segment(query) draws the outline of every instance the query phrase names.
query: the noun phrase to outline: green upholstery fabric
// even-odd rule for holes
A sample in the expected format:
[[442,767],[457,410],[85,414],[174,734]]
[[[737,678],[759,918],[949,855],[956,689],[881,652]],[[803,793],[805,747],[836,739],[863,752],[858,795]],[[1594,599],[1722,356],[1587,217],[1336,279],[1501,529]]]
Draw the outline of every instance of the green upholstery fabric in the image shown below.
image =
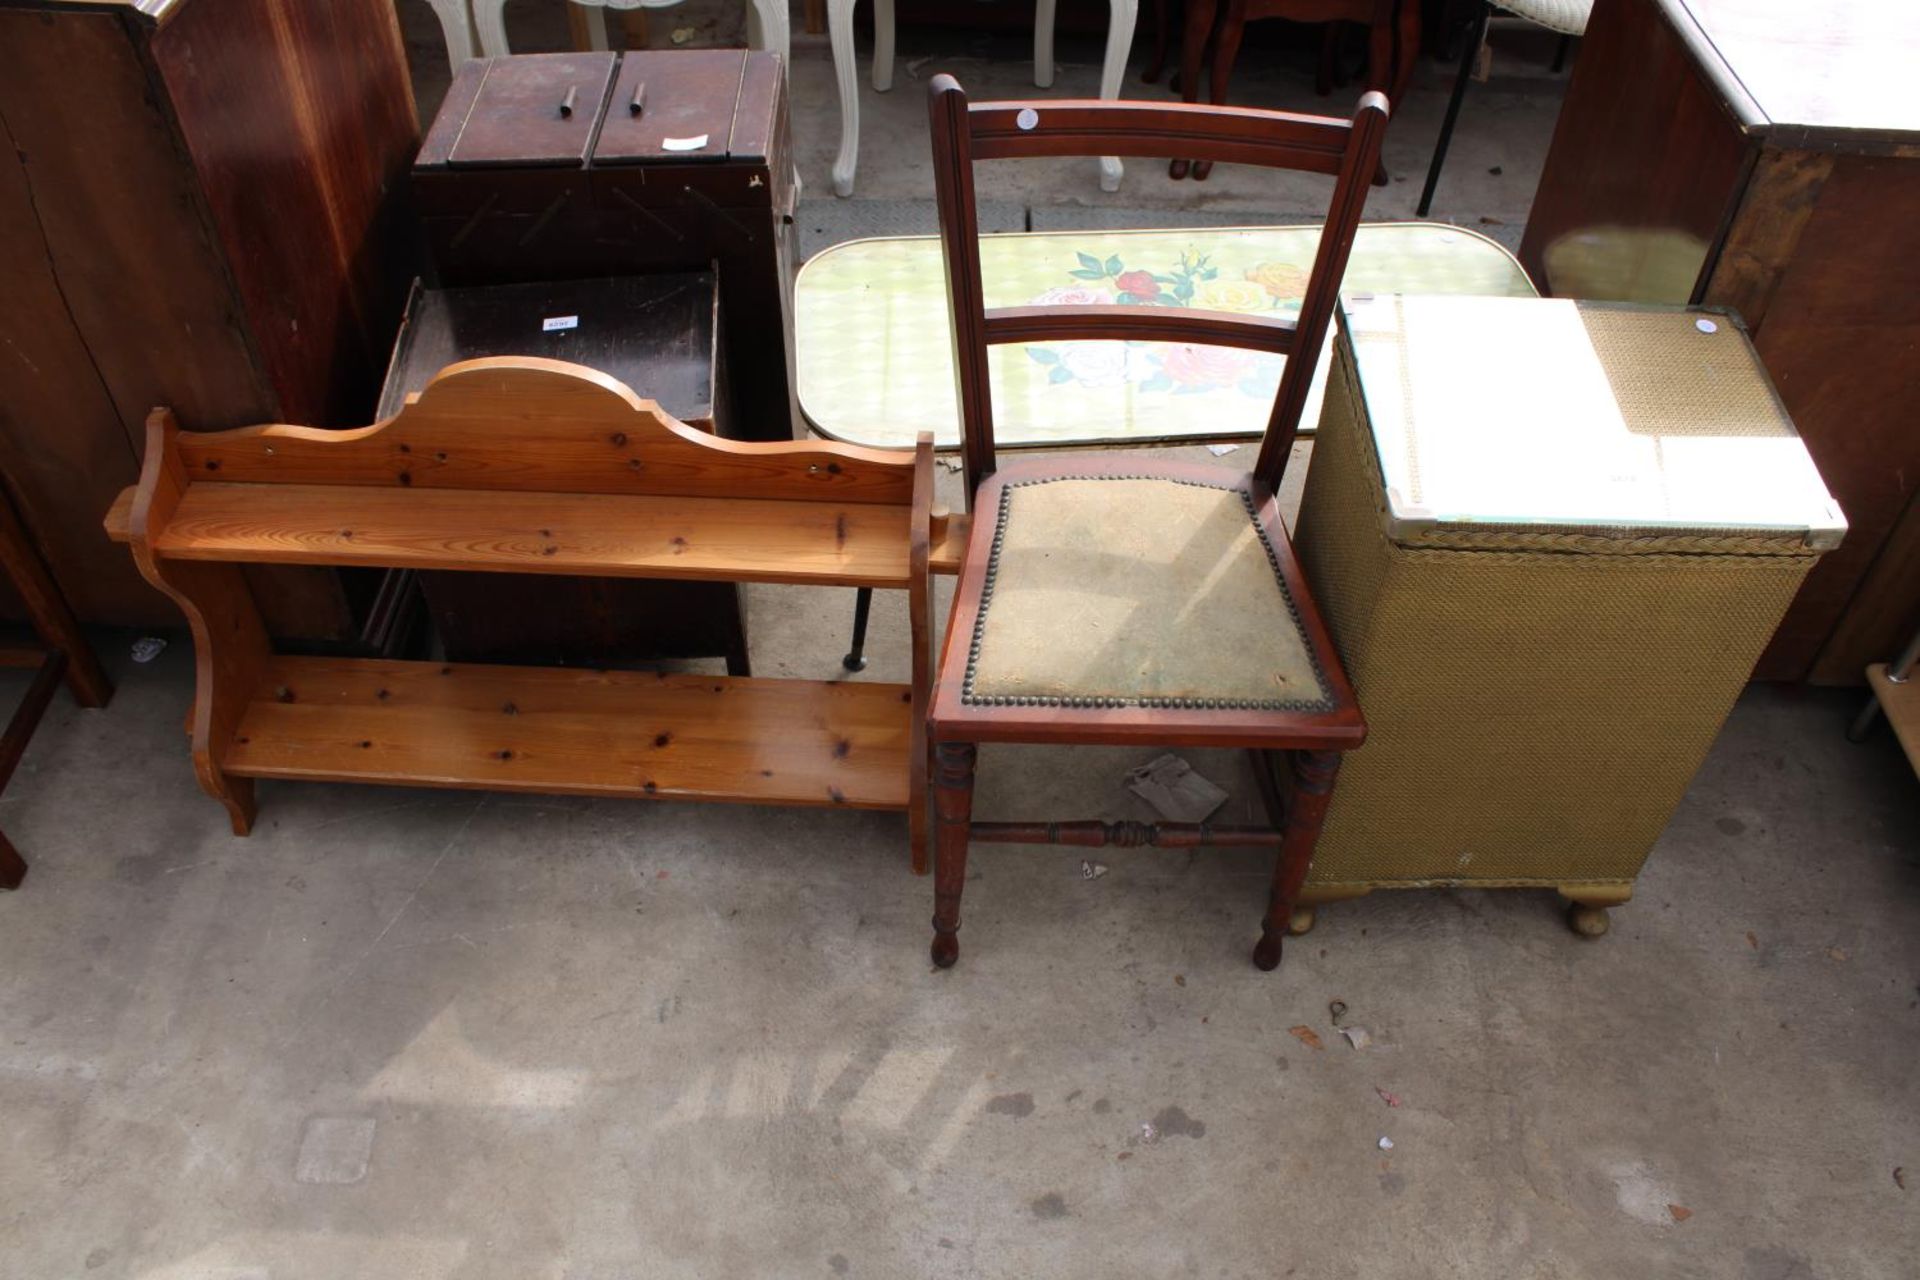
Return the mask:
[[967,669],[965,694],[971,702],[1036,701],[1076,705],[1213,706],[1294,710],[1330,706],[1324,675],[1309,648],[1263,532],[1241,490],[1151,477],[1071,477],[1010,481],[1002,492],[984,598]]

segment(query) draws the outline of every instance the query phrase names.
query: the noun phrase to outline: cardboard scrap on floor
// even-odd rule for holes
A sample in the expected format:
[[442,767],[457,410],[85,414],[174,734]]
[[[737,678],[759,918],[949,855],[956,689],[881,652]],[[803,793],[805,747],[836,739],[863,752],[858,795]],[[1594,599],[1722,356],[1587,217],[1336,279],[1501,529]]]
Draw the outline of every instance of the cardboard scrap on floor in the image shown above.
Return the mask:
[[1227,800],[1228,793],[1193,770],[1185,760],[1172,754],[1164,754],[1148,764],[1129,771],[1126,784],[1128,789],[1145,800],[1163,817],[1172,821],[1196,823],[1204,821]]

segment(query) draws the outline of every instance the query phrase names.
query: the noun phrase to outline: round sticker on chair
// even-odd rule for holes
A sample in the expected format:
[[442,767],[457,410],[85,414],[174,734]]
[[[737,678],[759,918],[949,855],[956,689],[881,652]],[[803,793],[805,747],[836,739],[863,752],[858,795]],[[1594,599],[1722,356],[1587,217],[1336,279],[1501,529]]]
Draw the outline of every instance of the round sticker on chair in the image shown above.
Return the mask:
[[1023,131],[1035,129],[1038,123],[1038,112],[1031,107],[1021,108],[1016,117],[1016,126]]
[[1717,332],[1718,326],[1715,321],[1705,318],[1696,319],[1696,327],[1701,333],[1710,334]]

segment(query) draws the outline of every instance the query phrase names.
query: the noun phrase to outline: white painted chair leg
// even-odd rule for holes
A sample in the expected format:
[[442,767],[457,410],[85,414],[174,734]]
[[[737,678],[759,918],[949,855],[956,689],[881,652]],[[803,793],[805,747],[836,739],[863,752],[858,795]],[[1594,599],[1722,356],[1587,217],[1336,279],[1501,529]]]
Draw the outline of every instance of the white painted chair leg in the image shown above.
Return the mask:
[[[1117,99],[1131,49],[1137,16],[1138,0],[1111,0],[1111,16],[1100,85],[1100,98],[1107,100]],[[1107,156],[1099,160],[1100,186],[1103,191],[1113,192],[1119,189],[1124,170],[1119,157]]]
[[489,57],[505,56],[510,53],[504,22],[505,0],[472,0],[473,19],[482,55]]
[[588,39],[589,49],[593,51],[606,51],[611,48],[606,20],[606,9],[598,3],[587,3],[581,5],[584,11],[581,16]]
[[872,84],[876,92],[887,92],[892,88],[896,49],[896,29],[894,0],[874,0],[875,50],[872,74]]
[[1037,88],[1052,88],[1055,76],[1054,38],[1057,0],[1037,0],[1034,33],[1034,58],[1033,81]]
[[456,72],[468,60],[475,56],[475,41],[473,25],[466,0],[428,0],[442,27],[451,69]]
[[838,154],[832,168],[832,179],[836,196],[845,197],[852,195],[858,156],[859,129],[857,69],[852,27],[854,0],[827,0],[828,34],[838,90],[841,118],[841,136]]
[[786,5],[778,0],[752,0],[749,11],[749,45],[753,48],[778,53],[784,68],[790,64],[791,46],[790,21]]

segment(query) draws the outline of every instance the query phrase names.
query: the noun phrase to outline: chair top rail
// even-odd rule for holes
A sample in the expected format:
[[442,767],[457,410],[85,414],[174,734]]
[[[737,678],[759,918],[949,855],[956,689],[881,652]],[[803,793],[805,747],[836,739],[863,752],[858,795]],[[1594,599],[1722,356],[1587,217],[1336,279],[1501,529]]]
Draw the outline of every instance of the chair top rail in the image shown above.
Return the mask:
[[1179,104],[1149,104],[1076,99],[992,102],[968,105],[967,120],[972,160],[1105,155],[1203,160],[1295,169],[1337,175],[1351,135],[1350,121],[1258,109]]

